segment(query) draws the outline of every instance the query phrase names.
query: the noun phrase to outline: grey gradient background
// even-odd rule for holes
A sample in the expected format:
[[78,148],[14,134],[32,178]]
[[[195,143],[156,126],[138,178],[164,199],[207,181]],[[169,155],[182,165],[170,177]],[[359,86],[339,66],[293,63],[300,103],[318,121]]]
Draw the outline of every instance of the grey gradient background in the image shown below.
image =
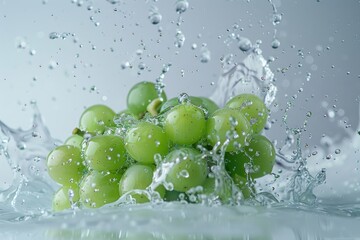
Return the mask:
[[[29,103],[35,99],[46,125],[54,137],[63,140],[70,135],[85,107],[98,103],[107,104],[118,112],[126,107],[126,95],[131,86],[140,81],[153,81],[159,76],[163,64],[173,63],[165,77],[166,91],[170,97],[185,92],[192,95],[209,96],[213,91],[221,72],[220,57],[233,52],[237,62],[245,57],[234,42],[228,46],[224,42],[232,32],[254,41],[261,39],[264,58],[275,57],[276,61],[270,65],[275,75],[278,88],[277,111],[272,114],[273,126],[267,133],[271,139],[281,142],[286,135],[281,119],[288,97],[298,94],[294,108],[290,111],[289,120],[292,127],[301,126],[308,111],[313,112],[303,141],[311,147],[318,145],[322,134],[333,136],[344,133],[337,125],[338,121],[357,131],[359,109],[360,81],[360,2],[356,0],[307,0],[303,1],[287,0],[274,0],[279,13],[283,14],[281,23],[276,27],[281,46],[275,50],[270,48],[275,28],[272,23],[272,8],[267,0],[237,1],[211,0],[189,0],[190,8],[183,15],[183,22],[180,27],[176,26],[178,15],[175,11],[175,0],[144,1],[140,0],[119,1],[116,5],[104,0],[84,1],[81,7],[69,0],[31,0],[1,0],[0,8],[0,120],[14,128],[30,128],[33,111]],[[157,6],[163,18],[159,25],[152,25],[148,19],[149,11],[152,6]],[[174,46],[174,36],[178,27],[187,37],[184,46],[179,49]],[[206,43],[211,53],[211,62],[202,63],[199,58],[202,43]],[[50,32],[66,32],[76,34],[65,39],[49,39]],[[338,117],[329,120],[325,115],[329,108],[338,112]],[[121,70],[121,63],[131,60],[133,68]],[[138,65],[141,61],[147,65],[139,76]],[[141,57],[136,54],[136,50],[145,48]],[[192,43],[197,43],[198,49],[191,50]],[[311,73],[310,82],[306,81],[307,72]],[[52,69],[48,68],[51,63],[57,65]],[[37,51],[34,56],[29,53],[33,50]],[[158,32],[162,27],[162,37]],[[234,24],[238,24],[239,28],[234,28]],[[86,10],[91,5],[94,9]],[[94,85],[97,90],[90,90]]]

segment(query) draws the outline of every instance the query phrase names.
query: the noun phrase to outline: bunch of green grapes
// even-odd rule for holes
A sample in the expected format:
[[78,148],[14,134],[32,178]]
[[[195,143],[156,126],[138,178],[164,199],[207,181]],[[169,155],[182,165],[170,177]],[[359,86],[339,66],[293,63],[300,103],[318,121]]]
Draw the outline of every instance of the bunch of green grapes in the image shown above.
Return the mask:
[[[198,149],[209,149],[214,152],[225,151],[225,167],[234,184],[240,189],[245,197],[249,197],[251,190],[246,184],[249,179],[258,178],[271,173],[275,159],[275,152],[273,144],[261,134],[268,117],[268,111],[262,100],[251,94],[243,94],[230,99],[223,108],[219,108],[213,101],[205,97],[188,96],[184,93],[181,97],[168,100],[166,94],[158,89],[153,82],[141,82],[132,87],[127,96],[127,108],[117,114],[109,107],[102,105],[95,105],[86,109],[81,116],[77,127],[63,145],[58,146],[49,153],[47,160],[48,173],[52,179],[62,185],[53,197],[53,210],[59,211],[77,206],[78,207],[98,208],[121,198],[134,200],[138,203],[149,202],[153,196],[168,201],[186,199],[186,193],[199,186],[203,194],[212,194],[215,190],[215,179],[211,177],[211,167],[214,163],[208,155],[203,153]],[[160,174],[167,173],[161,180]]]

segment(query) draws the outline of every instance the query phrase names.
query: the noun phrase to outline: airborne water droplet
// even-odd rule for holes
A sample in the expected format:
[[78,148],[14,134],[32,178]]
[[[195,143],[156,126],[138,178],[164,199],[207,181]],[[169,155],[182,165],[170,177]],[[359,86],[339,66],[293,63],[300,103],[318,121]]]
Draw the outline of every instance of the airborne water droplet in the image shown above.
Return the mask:
[[189,4],[187,0],[178,0],[176,3],[176,4],[175,8],[176,12],[180,14],[185,12],[188,9],[189,5]]
[[211,59],[211,53],[208,49],[207,47],[202,47],[201,49],[201,53],[200,60],[202,63],[206,63],[210,61]]
[[175,39],[175,43],[174,43],[177,48],[181,48],[184,44],[185,40],[185,36],[182,32],[182,31],[178,29],[176,32]]
[[239,47],[240,50],[245,52],[248,51],[252,48],[252,44],[250,40],[246,38],[242,37],[241,36],[238,43]]
[[156,12],[152,13],[149,15],[150,22],[155,25],[160,23],[162,19],[162,15],[160,13]]
[[53,40],[54,39],[60,38],[60,34],[56,32],[52,32],[49,34],[49,38]]
[[273,49],[277,49],[280,45],[280,41],[278,39],[274,39],[272,43],[273,44],[271,44]]

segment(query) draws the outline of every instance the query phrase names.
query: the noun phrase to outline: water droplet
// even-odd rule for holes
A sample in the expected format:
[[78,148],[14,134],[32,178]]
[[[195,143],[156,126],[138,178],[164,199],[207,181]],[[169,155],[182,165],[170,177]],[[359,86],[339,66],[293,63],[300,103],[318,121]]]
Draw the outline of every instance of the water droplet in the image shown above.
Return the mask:
[[182,31],[178,29],[176,32],[175,39],[175,43],[174,43],[177,48],[181,48],[184,44],[185,40],[185,35],[181,32]]
[[210,61],[211,59],[211,53],[208,49],[207,47],[202,47],[201,49],[201,53],[200,60],[202,63],[206,63]]
[[191,46],[191,49],[194,50],[197,48],[197,44],[195,43],[194,42]]
[[52,32],[49,34],[49,38],[53,40],[54,39],[60,38],[60,34],[56,32]]
[[280,41],[278,39],[274,39],[272,43],[271,44],[271,45],[273,49],[277,49],[280,45]]
[[146,66],[145,63],[141,62],[138,64],[139,71],[140,70],[144,70]]
[[176,12],[180,14],[185,12],[188,9],[189,5],[188,1],[186,0],[178,0],[176,3],[175,8]]
[[276,14],[274,14],[273,17],[273,25],[277,25],[281,22],[282,18],[282,15],[278,13]]
[[57,65],[58,64],[54,61],[50,61],[49,66],[48,65],[49,69],[53,70]]
[[33,56],[36,54],[36,50],[33,49],[29,51],[29,53],[32,57]]
[[340,149],[336,149],[335,152],[335,154],[340,154],[341,152],[341,150]]
[[240,50],[245,52],[250,50],[252,48],[252,44],[250,40],[246,38],[242,37],[240,37],[238,44]]
[[188,178],[189,176],[189,172],[188,171],[184,169],[185,170],[181,170],[179,173],[179,175],[185,178]]
[[160,23],[162,19],[162,15],[161,14],[157,12],[154,12],[150,14],[149,17],[150,22],[155,25]]
[[178,98],[178,102],[182,104],[182,103],[186,103],[190,101],[188,94],[184,93],[181,93]]
[[121,68],[124,69],[126,69],[130,67],[130,64],[127,60],[125,63],[124,61],[121,65]]

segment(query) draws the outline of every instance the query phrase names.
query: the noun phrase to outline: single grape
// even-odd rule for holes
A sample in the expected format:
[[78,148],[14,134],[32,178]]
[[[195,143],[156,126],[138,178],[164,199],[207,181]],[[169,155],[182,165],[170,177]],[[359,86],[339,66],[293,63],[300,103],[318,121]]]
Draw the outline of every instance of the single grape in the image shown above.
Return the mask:
[[248,144],[243,150],[236,153],[229,153],[225,155],[225,164],[226,168],[230,175],[237,174],[241,176],[246,177],[248,173],[251,178],[258,178],[270,173],[271,173],[273,167],[275,162],[275,150],[273,144],[265,137],[261,135],[253,135]]
[[134,127],[130,129],[126,135],[125,140],[125,147],[131,157],[137,161],[141,163],[155,163],[154,157],[157,153],[164,157],[169,151],[169,139],[162,128],[158,126],[151,123],[145,122],[140,122]]
[[72,184],[78,182],[81,178],[85,169],[81,155],[80,148],[69,145],[61,145],[52,150],[49,154],[47,158],[47,165],[48,173],[52,179],[61,184],[67,185]]
[[226,149],[226,153],[227,152],[235,151],[246,145],[245,143],[252,132],[252,130],[248,121],[240,112],[234,109],[219,109],[214,112],[212,116],[208,119],[207,124],[207,137],[210,144],[214,146],[218,141],[220,144],[224,144],[226,140],[229,140],[229,143]]
[[201,185],[205,181],[208,171],[207,167],[207,163],[205,159],[201,157],[201,153],[197,150],[192,148],[180,148],[174,150],[167,155],[165,161],[174,163],[167,176],[166,175],[166,180],[168,183],[172,183],[175,191],[185,192],[190,189],[197,186]]
[[85,207],[92,208],[98,208],[106,204],[114,202],[119,199],[120,195],[119,194],[119,182],[122,174],[116,174],[108,172],[102,172],[92,171],[84,177],[80,184],[80,201]]
[[[145,190],[152,183],[153,175],[155,167],[152,165],[147,165],[135,164],[127,169],[120,180],[119,187],[120,196],[121,196],[130,191],[135,190]],[[136,203],[142,203],[149,202],[148,197],[144,194],[135,193],[131,193],[131,195],[136,201]],[[161,185],[155,189],[159,193],[160,197],[163,197],[165,193],[165,188]]]
[[87,132],[98,134],[102,134],[108,127],[114,127],[116,126],[114,122],[115,112],[110,108],[104,105],[93,105],[85,110],[81,116],[79,126],[80,130]]
[[[180,104],[181,104],[178,97],[175,97],[168,100],[162,105],[160,109],[160,113],[163,113],[167,111]],[[202,104],[202,100],[200,98],[192,96],[189,96],[188,99],[188,101],[192,104],[196,106],[200,106]]]
[[126,152],[123,141],[120,137],[112,135],[100,135],[91,138],[87,144],[86,149],[85,147],[84,157],[88,167],[91,169],[98,171],[114,171],[120,169],[125,164],[126,158]]
[[77,203],[79,200],[79,187],[75,184],[68,186],[62,186],[55,194],[53,198],[52,205],[52,209],[56,212],[71,208],[72,205]]
[[184,104],[178,105],[171,109],[167,114],[164,123],[164,129],[169,138],[173,143],[183,145],[189,145],[193,144],[197,142],[204,137],[206,129],[206,122],[204,112],[193,104]]
[[[145,82],[145,81],[137,84],[132,87],[129,92],[127,98],[127,106],[129,111],[138,118],[141,118],[142,116],[146,111],[147,106],[151,103],[154,99],[159,98],[156,88],[155,84],[151,82]],[[165,92],[162,92],[161,97],[164,103],[167,99]]]
[[64,143],[64,145],[70,145],[80,148],[78,149],[82,149],[82,142],[84,138],[82,136],[75,134],[71,135],[69,138],[68,137]]
[[218,105],[210,99],[205,97],[199,97],[199,98],[202,102],[200,106],[201,106],[207,110],[207,116],[211,116],[215,111],[219,109]]
[[264,129],[268,116],[268,110],[265,105],[263,101],[258,97],[256,95],[250,94],[242,94],[237,96],[236,96],[231,99],[226,103],[226,107],[234,109],[239,109],[244,115],[247,118],[251,125],[254,132],[255,133],[259,133]]

